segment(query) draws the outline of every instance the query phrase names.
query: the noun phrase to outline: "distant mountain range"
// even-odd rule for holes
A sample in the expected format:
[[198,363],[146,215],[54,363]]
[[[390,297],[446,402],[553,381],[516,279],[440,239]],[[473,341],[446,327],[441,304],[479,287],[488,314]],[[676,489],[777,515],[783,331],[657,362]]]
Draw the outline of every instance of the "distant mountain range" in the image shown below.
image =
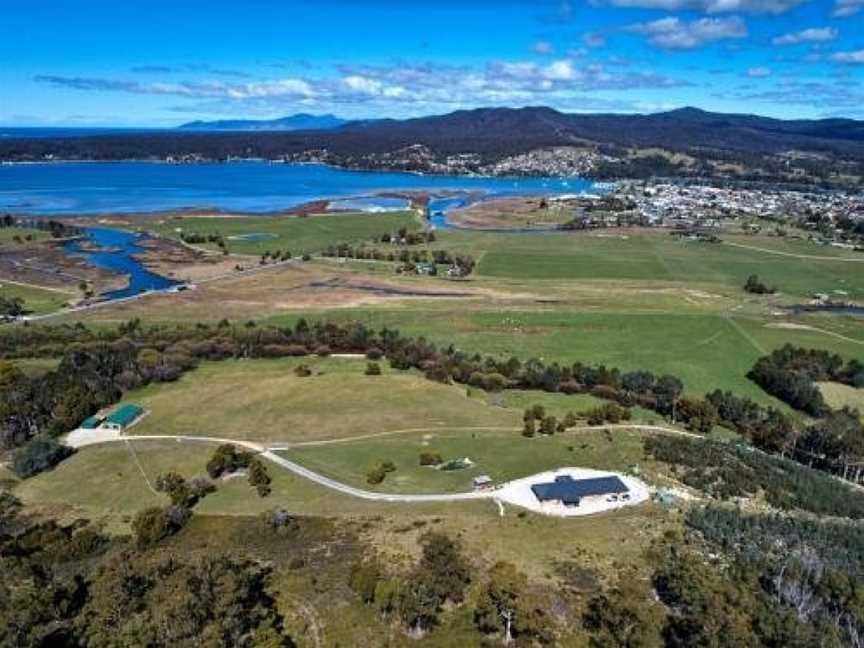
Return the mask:
[[229,120],[207,121],[195,121],[184,124],[178,127],[179,130],[195,131],[284,131],[307,130],[324,130],[336,128],[347,123],[347,120],[341,119],[332,114],[316,115],[304,113],[298,113],[290,116],[269,120]]
[[297,115],[268,121],[240,120],[191,123],[169,132],[24,139],[0,138],[0,160],[85,159],[108,160],[138,159],[217,160],[240,157],[323,162],[348,168],[406,170],[430,173],[474,173],[544,175],[588,174],[600,178],[671,176],[690,177],[721,177],[740,180],[801,182],[832,186],[864,186],[864,122],[850,119],[784,120],[753,115],[712,113],[690,107],[656,114],[571,114],[544,107],[482,108],[419,118],[346,121],[332,115]]

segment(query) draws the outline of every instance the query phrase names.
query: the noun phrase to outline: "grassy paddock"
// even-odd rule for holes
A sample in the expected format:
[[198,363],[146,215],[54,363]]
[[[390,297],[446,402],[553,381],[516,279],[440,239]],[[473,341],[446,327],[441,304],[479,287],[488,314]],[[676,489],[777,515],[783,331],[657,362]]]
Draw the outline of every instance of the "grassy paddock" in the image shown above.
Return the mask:
[[[813,293],[844,289],[854,299],[864,298],[864,263],[848,260],[864,258],[800,241],[779,242],[773,237],[733,237],[730,241],[751,248],[676,240],[667,233],[634,229],[620,233],[588,232],[527,235],[512,235],[454,231],[443,232],[439,239],[449,247],[468,251],[481,258],[479,269],[480,275],[540,280],[565,279],[594,280],[637,280],[711,284],[739,292],[749,274],[756,274],[790,298],[800,299]],[[774,254],[756,249],[761,248],[785,253]]]
[[[227,361],[203,364],[174,383],[153,385],[128,393],[126,400],[141,404],[152,413],[130,431],[135,434],[183,434],[278,442],[330,439],[416,428],[441,428],[491,426],[514,426],[520,424],[521,412],[489,407],[481,400],[468,398],[464,387],[440,385],[413,373],[391,370],[384,361],[381,376],[365,376],[366,360],[360,359],[307,357],[290,359]],[[293,373],[299,364],[310,366],[314,376],[299,378]]]
[[[413,493],[457,492],[470,490],[472,477],[487,473],[498,483],[565,466],[575,466],[608,470],[623,471],[634,465],[646,464],[642,449],[642,433],[620,429],[601,431],[570,431],[549,437],[525,438],[515,429],[511,431],[452,431],[403,435],[318,446],[296,447],[280,453],[315,471],[356,486],[384,492]],[[445,460],[469,457],[475,466],[464,470],[445,471],[419,465],[419,454],[425,451],[436,451]],[[396,469],[379,485],[369,486],[366,481],[366,471],[385,459],[394,462]]]
[[50,233],[33,228],[23,227],[5,227],[0,229],[0,245],[17,244],[16,237],[26,241],[33,241],[44,240],[50,238]]
[[8,282],[0,278],[0,296],[9,299],[17,297],[23,299],[25,309],[30,314],[42,314],[56,311],[60,309],[67,303],[74,300],[78,295],[72,291],[55,290]]
[[847,407],[858,410],[864,416],[864,389],[856,388],[850,386],[837,383],[826,382],[824,383],[819,383],[819,388],[826,402],[833,408],[840,408]]
[[[202,217],[170,219],[150,228],[163,236],[180,239],[180,232],[204,234],[222,234],[230,252],[259,255],[267,251],[288,250],[295,254],[318,252],[330,244],[365,240],[405,227],[412,231],[418,229],[420,224],[415,212],[384,212],[380,213],[337,213],[316,215],[305,217]],[[274,236],[266,240],[246,240],[231,238],[251,233],[262,233]]]
[[[128,530],[128,524],[136,512],[149,506],[160,506],[168,504],[167,496],[150,491],[144,476],[152,483],[160,474],[173,470],[187,477],[206,475],[205,465],[216,446],[207,442],[138,440],[127,443],[111,443],[84,448],[51,470],[19,483],[14,492],[28,505],[44,506],[111,522],[115,530]],[[491,502],[441,503],[407,505],[360,500],[325,488],[269,463],[273,492],[269,497],[260,498],[243,478],[216,481],[217,491],[198,504],[194,511],[206,515],[256,515],[281,505],[298,514],[313,515],[380,515],[384,514],[439,515],[452,513],[497,516],[497,509]]]

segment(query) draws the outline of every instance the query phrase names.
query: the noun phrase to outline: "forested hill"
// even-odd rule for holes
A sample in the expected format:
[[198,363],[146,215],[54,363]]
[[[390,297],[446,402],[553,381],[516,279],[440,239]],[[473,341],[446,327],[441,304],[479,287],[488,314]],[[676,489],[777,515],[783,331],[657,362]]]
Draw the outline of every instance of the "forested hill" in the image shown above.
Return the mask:
[[492,142],[533,142],[537,145],[564,145],[576,142],[644,146],[659,146],[684,149],[704,147],[751,152],[777,152],[787,150],[824,150],[864,156],[864,121],[847,119],[803,120],[782,120],[752,115],[711,113],[694,108],[685,108],[668,112],[645,115],[601,114],[569,114],[543,107],[531,107],[519,109],[494,108],[458,111],[444,115],[405,120],[388,120],[372,123],[347,123],[341,132],[399,139],[407,143],[424,143],[433,147],[460,150],[484,140]]
[[[564,175],[589,172],[597,176],[694,175],[723,175],[733,166],[736,176],[763,179],[791,177],[825,181],[829,176],[864,177],[864,122],[849,119],[781,120],[757,116],[711,113],[692,108],[647,115],[595,114],[568,114],[544,107],[488,108],[458,111],[443,115],[401,120],[386,119],[349,122],[333,129],[280,132],[200,132],[178,131],[58,138],[0,140],[0,161],[29,161],[49,159],[196,159],[219,160],[234,157],[280,158],[293,161],[320,161],[351,168],[386,168],[442,173],[512,173]],[[557,147],[567,147],[571,152],[570,168],[560,169],[560,154],[545,160],[513,159]],[[673,157],[685,153],[686,161]],[[667,153],[657,156],[656,148]]]

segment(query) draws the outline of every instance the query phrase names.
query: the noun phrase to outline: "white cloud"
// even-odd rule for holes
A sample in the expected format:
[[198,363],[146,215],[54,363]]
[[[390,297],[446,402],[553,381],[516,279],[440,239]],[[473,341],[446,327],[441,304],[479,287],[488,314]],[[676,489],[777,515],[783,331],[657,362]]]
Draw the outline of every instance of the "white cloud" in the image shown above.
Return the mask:
[[552,53],[554,49],[551,43],[547,41],[539,41],[534,43],[532,47],[533,51],[538,54],[543,54],[543,55]]
[[348,90],[354,91],[362,94],[375,95],[380,94],[384,86],[378,81],[357,75],[353,75],[342,78],[342,82]]
[[338,65],[332,74],[299,78],[272,79],[246,83],[220,81],[143,83],[138,79],[81,78],[57,76],[36,77],[37,81],[57,87],[82,91],[174,96],[189,101],[171,108],[177,111],[222,113],[271,114],[299,108],[349,112],[353,109],[397,114],[489,105],[516,105],[545,104],[577,109],[627,110],[633,101],[593,97],[590,93],[600,91],[624,91],[636,89],[662,89],[686,86],[690,83],[653,72],[611,64],[591,64],[568,56],[545,63],[530,61],[492,61],[477,67],[432,64]]
[[719,18],[704,18],[688,22],[683,21],[676,17],[668,17],[649,22],[632,25],[626,30],[646,35],[650,43],[658,47],[666,49],[693,49],[712,42],[730,39],[739,39],[747,36],[747,26],[739,17]]
[[848,17],[856,14],[864,10],[864,0],[835,0],[835,3],[832,15],[834,17]]
[[771,75],[771,71],[769,68],[762,66],[752,67],[747,70],[747,76],[753,78],[763,78],[767,77]]
[[554,81],[556,80],[561,81],[571,80],[575,78],[575,70],[571,61],[567,60],[559,60],[561,61],[556,61],[542,70],[542,74],[546,79]]
[[[699,11],[710,14],[727,13],[771,14],[777,15],[783,13],[801,4],[804,0],[593,0],[595,4],[606,4],[619,7],[656,9],[669,11],[688,10]],[[836,0],[840,2],[861,2],[861,0]]]
[[815,43],[833,41],[838,35],[838,30],[829,27],[823,28],[811,28],[796,32],[785,34],[772,39],[772,44],[780,46],[791,45],[795,45],[803,43]]
[[859,65],[864,65],[864,49],[860,49],[862,50],[841,52],[836,53],[831,56],[831,60],[841,63]]

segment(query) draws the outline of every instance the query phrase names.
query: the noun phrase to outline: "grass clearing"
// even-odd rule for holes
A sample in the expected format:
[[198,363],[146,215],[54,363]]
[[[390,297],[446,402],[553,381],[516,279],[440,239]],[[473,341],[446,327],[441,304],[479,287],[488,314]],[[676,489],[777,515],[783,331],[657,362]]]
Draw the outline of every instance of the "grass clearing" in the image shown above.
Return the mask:
[[[366,359],[305,357],[293,359],[227,361],[203,364],[174,383],[151,385],[129,393],[125,400],[140,404],[152,413],[130,431],[135,434],[199,435],[272,442],[309,441],[340,438],[405,429],[519,425],[521,412],[489,407],[483,401],[468,398],[464,387],[442,385],[427,380],[418,374],[393,370],[381,362],[382,376],[365,376]],[[303,378],[295,376],[294,369],[303,363],[313,370],[314,376]]]
[[[575,466],[605,470],[624,471],[633,465],[646,464],[642,449],[642,433],[621,429],[606,431],[570,431],[549,437],[524,438],[516,427],[507,431],[481,431],[459,430],[410,434],[354,441],[330,445],[298,447],[279,452],[284,456],[322,474],[358,487],[384,492],[401,493],[426,493],[459,492],[471,490],[471,478],[486,473],[499,483],[564,466]],[[475,464],[467,469],[447,471],[419,465],[419,454],[426,451],[438,452],[445,461],[468,457]],[[366,472],[385,459],[394,462],[397,471],[389,473],[383,483],[371,487],[366,480]]]
[[[27,504],[65,510],[69,513],[110,521],[114,529],[125,530],[136,512],[149,506],[165,506],[168,502],[167,497],[151,492],[144,475],[151,481],[165,472],[175,471],[187,478],[206,474],[205,465],[217,445],[207,442],[162,440],[130,440],[83,448],[53,469],[18,483],[13,492]],[[244,479],[216,480],[217,490],[194,508],[197,514],[243,516],[260,514],[280,505],[297,514],[324,516],[335,515],[378,515],[389,514],[440,515],[452,512],[493,517],[499,513],[491,502],[397,504],[362,500],[337,493],[271,464],[267,464],[273,491],[269,497],[260,498]]]
[[856,409],[864,416],[864,389],[838,383],[828,382],[818,383],[819,389],[828,405],[833,408],[838,409],[845,407]]
[[18,239],[29,242],[48,239],[52,237],[49,232],[27,227],[0,227],[0,245],[14,245],[19,243]]
[[[415,211],[404,212],[358,213],[333,213],[308,216],[268,217],[200,217],[175,218],[147,228],[167,237],[179,240],[181,232],[203,234],[222,234],[230,252],[242,254],[260,255],[267,251],[288,250],[294,255],[317,252],[331,244],[366,240],[405,227],[410,230],[416,230],[421,226]],[[234,238],[249,235],[262,234],[268,237],[261,240]],[[204,246],[216,249],[215,245],[209,244]]]
[[7,299],[20,298],[24,301],[24,307],[28,314],[39,315],[59,310],[71,301],[80,296],[71,290],[67,291],[43,288],[5,281],[0,277],[0,296]]
[[[539,280],[569,279],[588,280],[637,280],[711,284],[739,292],[748,275],[755,274],[771,285],[776,285],[785,297],[801,300],[816,292],[846,291],[852,299],[864,299],[864,264],[848,261],[863,258],[799,241],[789,241],[782,244],[788,256],[725,244],[713,244],[676,240],[668,232],[634,229],[603,233],[588,232],[515,235],[454,231],[441,232],[440,241],[450,248],[460,248],[480,258],[479,275]],[[760,248],[764,243],[769,251],[778,245],[776,237],[747,237],[740,244]],[[741,237],[732,237],[731,241],[738,243]],[[808,258],[808,254],[825,258]]]
[[24,358],[22,359],[14,359],[9,361],[17,368],[24,373],[32,377],[40,376],[50,371],[54,370],[59,366],[60,358]]

